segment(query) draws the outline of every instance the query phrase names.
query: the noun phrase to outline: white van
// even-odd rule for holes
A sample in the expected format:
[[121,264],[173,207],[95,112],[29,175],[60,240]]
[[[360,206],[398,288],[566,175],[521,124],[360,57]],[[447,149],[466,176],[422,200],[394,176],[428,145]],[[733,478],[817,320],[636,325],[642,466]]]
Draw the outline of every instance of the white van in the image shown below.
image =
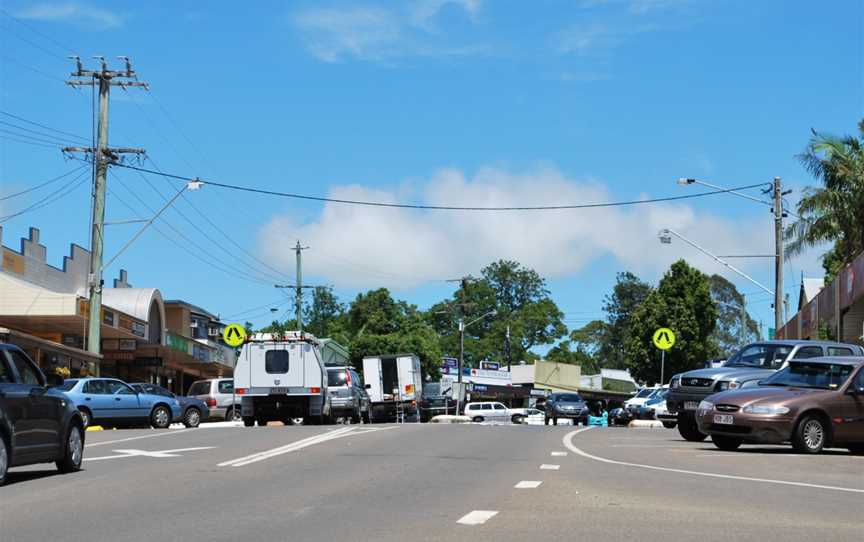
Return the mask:
[[241,398],[241,414],[245,426],[252,427],[256,422],[263,427],[269,421],[281,421],[287,425],[297,423],[301,417],[304,423],[318,424],[331,422],[331,407],[327,389],[327,372],[320,353],[318,340],[312,335],[289,332],[283,335],[273,334],[256,334],[250,337],[242,347],[234,372],[234,381],[237,396]]
[[473,422],[493,421],[511,423],[511,411],[503,404],[499,402],[473,402],[466,405],[464,411],[464,415],[470,417]]

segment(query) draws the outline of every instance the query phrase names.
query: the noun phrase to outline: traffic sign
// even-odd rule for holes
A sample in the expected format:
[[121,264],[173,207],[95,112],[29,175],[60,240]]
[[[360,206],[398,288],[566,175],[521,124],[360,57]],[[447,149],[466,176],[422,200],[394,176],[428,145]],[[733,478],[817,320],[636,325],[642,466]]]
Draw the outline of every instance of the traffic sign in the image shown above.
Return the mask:
[[671,349],[675,342],[675,334],[670,328],[658,328],[653,335],[653,344],[659,349],[665,351]]
[[239,324],[230,324],[223,330],[223,340],[228,346],[237,347],[241,345],[245,342],[247,334],[245,328]]

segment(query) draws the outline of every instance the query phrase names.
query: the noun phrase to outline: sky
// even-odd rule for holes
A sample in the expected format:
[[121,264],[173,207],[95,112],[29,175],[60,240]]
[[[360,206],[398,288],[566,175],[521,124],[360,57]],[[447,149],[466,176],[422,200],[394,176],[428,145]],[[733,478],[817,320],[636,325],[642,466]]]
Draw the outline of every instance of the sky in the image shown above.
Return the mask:
[[[616,202],[695,194],[708,189],[676,184],[679,177],[693,177],[728,188],[783,180],[790,207],[814,181],[796,159],[814,131],[851,134],[864,113],[864,2],[761,1],[635,0],[506,1],[466,0],[254,2],[103,2],[2,0],[0,10],[0,198],[43,183],[82,165],[59,152],[58,145],[87,145],[92,135],[92,92],[64,85],[74,65],[66,56],[78,54],[89,69],[101,54],[118,70],[125,54],[150,90],[113,88],[110,107],[110,145],[145,148],[143,167],[206,180],[297,194],[382,202],[453,206],[534,206]],[[452,278],[473,273],[499,258],[517,260],[545,277],[569,327],[576,328],[599,316],[617,272],[628,270],[654,284],[676,258],[732,280],[747,297],[751,315],[772,327],[771,295],[677,239],[661,246],[656,232],[669,227],[717,255],[774,253],[771,207],[726,194],[661,203],[574,210],[503,212],[435,211],[352,206],[238,192],[207,184],[179,199],[106,272],[106,282],[126,268],[133,286],[159,288],[166,298],[182,298],[226,319],[264,324],[291,314],[290,297],[273,285],[293,283],[296,241],[303,243],[303,283],[330,286],[345,303],[369,288],[389,287],[396,296],[424,308],[453,294]],[[0,218],[37,206],[2,222],[4,244],[15,248],[31,226],[40,228],[50,263],[60,266],[72,242],[89,248],[90,194],[86,177],[77,172],[23,196],[0,200]],[[106,221],[150,218],[184,183],[115,166],[109,176]],[[796,308],[801,275],[822,277],[819,249],[785,262],[785,289]],[[774,280],[771,259],[736,259],[733,263],[771,290]],[[110,258],[134,235],[140,223],[106,226],[105,255]],[[759,187],[744,192],[761,199]]]

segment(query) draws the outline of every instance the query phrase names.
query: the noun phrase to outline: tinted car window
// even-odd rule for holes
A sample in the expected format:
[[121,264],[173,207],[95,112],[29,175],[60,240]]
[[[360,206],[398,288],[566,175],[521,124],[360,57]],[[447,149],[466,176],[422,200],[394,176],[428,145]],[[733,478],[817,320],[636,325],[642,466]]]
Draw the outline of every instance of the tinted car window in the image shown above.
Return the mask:
[[122,382],[112,380],[107,382],[107,388],[109,394],[114,394],[125,395],[134,394],[134,392],[129,386]]
[[108,394],[106,382],[102,380],[90,380],[85,383],[84,387],[83,392],[89,394]]
[[480,405],[481,410],[492,410],[492,405],[490,404],[484,404]]
[[290,355],[288,350],[270,350],[265,353],[265,372],[272,374],[283,374],[288,372],[289,368],[289,361]]
[[193,385],[189,388],[188,395],[208,395],[210,392],[210,381],[200,381],[192,384]]
[[346,385],[346,370],[328,370],[328,386],[333,387],[338,386],[342,386]]
[[725,367],[734,367],[736,366],[747,367],[771,368],[780,366],[793,348],[788,345],[764,344],[753,344],[745,347],[726,362]]
[[827,352],[827,356],[837,356],[841,357],[848,356],[853,356],[854,354],[852,350],[848,348],[834,347],[828,347]]
[[42,378],[39,373],[30,360],[17,351],[9,351],[13,363],[17,370],[20,381],[20,383],[39,386],[43,385]]
[[864,367],[858,373],[852,385],[852,388],[857,391],[864,391]]
[[844,383],[852,372],[853,367],[849,365],[833,364],[813,362],[793,362],[787,367],[763,381],[762,385],[771,386],[781,386],[826,389],[836,389]]
[[11,371],[8,367],[5,360],[0,353],[0,383],[12,383],[12,375]]
[[806,346],[799,349],[794,355],[794,359],[808,359],[816,357],[819,357],[823,355],[821,347],[815,346]]
[[233,384],[233,380],[223,380],[218,382],[218,392],[222,394],[232,394],[234,389]]
[[493,407],[496,410],[506,410],[506,408],[504,405],[498,404],[494,404]]
[[78,380],[65,380],[63,384],[57,388],[63,391],[69,391],[73,389],[78,382]]
[[556,397],[556,401],[567,402],[583,402],[580,396],[576,394],[563,394]]

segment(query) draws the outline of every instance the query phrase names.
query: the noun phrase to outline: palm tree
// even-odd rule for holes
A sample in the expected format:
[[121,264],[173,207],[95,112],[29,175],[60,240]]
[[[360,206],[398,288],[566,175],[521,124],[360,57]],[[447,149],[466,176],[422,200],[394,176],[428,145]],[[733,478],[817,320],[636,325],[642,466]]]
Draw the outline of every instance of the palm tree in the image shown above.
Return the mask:
[[808,171],[822,181],[822,186],[807,188],[797,206],[798,219],[785,230],[785,238],[788,242],[786,249],[788,257],[799,254],[806,248],[832,243],[832,248],[823,255],[823,265],[826,271],[826,279],[831,279],[843,266],[864,251],[864,120],[858,123],[859,137],[852,136],[838,137],[814,132],[805,152],[797,157]]

